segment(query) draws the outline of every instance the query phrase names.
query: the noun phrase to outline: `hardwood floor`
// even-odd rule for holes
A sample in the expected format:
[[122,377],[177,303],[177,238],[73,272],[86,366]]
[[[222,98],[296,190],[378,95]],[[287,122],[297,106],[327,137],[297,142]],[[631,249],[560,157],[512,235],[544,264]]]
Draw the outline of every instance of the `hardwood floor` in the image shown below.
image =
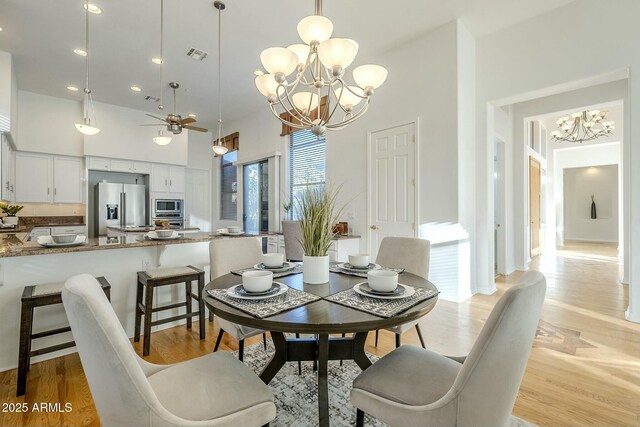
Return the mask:
[[[535,259],[530,266],[546,274],[548,286],[541,322],[514,410],[514,414],[541,426],[639,426],[640,420],[640,325],[624,321],[628,298],[627,287],[618,283],[620,269],[615,247],[610,245],[567,242],[556,254],[545,254]],[[28,403],[28,414],[0,412],[0,426],[95,425],[99,422],[78,356],[75,354],[32,365],[25,397],[15,398],[16,370],[0,373],[0,402],[4,403]],[[498,292],[492,296],[478,295],[461,304],[441,301],[421,324],[429,349],[451,355],[466,354],[495,303],[505,290],[516,282],[522,273],[498,278]],[[149,361],[156,363],[173,363],[192,358],[212,351],[217,329],[208,323],[206,341],[199,341],[196,324],[190,332],[184,327],[171,328],[154,334]],[[375,349],[372,332],[367,342],[367,351],[382,356],[394,348],[394,336],[381,330],[379,346]],[[71,403],[73,410],[67,413],[53,410],[33,412],[33,403],[60,402],[62,411],[65,403]],[[419,345],[417,336],[413,330],[403,336],[403,343]],[[224,338],[221,348],[225,350],[237,350],[236,340]],[[133,346],[141,354],[141,342]],[[260,337],[254,337],[248,344],[260,341]]]

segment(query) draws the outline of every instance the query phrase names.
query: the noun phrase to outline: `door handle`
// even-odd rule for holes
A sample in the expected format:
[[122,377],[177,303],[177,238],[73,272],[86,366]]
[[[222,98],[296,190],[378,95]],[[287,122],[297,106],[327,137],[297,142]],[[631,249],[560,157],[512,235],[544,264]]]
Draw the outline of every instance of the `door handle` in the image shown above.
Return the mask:
[[373,230],[377,230],[379,228],[375,225],[371,225],[369,228]]

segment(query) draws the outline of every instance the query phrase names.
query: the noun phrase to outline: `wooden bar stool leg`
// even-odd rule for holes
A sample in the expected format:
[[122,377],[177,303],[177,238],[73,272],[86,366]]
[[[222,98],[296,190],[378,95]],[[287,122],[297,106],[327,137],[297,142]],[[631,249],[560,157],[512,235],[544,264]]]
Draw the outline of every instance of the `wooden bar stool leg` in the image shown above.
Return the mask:
[[243,361],[244,351],[244,339],[240,340],[239,341],[239,360],[242,361]]
[[420,341],[421,345],[424,349],[426,349],[425,342],[420,328],[419,324],[416,324],[415,327]]
[[186,324],[188,329],[191,329],[192,325],[192,318],[188,315],[192,314],[192,310],[191,289],[191,281],[185,281],[185,300],[186,312],[188,316],[186,319]]
[[151,331],[151,322],[153,307],[153,302],[154,286],[145,285],[145,294],[144,317],[144,327],[143,356],[148,356],[150,351]]
[[136,290],[136,300],[135,321],[134,338],[134,342],[139,342],[140,338],[141,320],[142,320],[143,312],[140,306],[143,302],[143,298],[144,288],[142,283],[138,279]]
[[205,323],[205,306],[204,299],[202,295],[204,290],[204,273],[199,275],[198,282],[198,297],[197,302],[198,300],[199,318],[199,324],[200,340],[205,339],[206,332]]
[[24,395],[26,391],[27,375],[29,369],[32,326],[33,320],[33,305],[30,303],[23,303],[21,310],[20,340],[19,347],[19,359],[16,396],[20,396]]
[[396,333],[395,336],[395,342],[396,348],[399,348],[401,345],[401,335]]
[[213,352],[215,352],[217,351],[222,340],[223,336],[225,332],[223,329],[220,329]]

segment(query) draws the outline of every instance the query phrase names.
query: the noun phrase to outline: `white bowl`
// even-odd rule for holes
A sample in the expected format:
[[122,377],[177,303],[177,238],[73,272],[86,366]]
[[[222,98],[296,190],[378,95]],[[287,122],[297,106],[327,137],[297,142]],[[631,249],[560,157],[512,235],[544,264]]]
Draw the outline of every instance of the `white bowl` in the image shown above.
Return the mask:
[[156,229],[155,232],[158,237],[165,238],[172,237],[174,233],[174,230],[162,230]]
[[263,254],[262,259],[263,264],[267,267],[269,267],[274,268],[283,266],[284,262],[284,254],[276,253],[266,253],[268,254]]
[[351,266],[358,267],[366,267],[370,264],[369,255],[367,254],[356,254],[354,255],[349,255],[349,263]]
[[273,273],[270,271],[247,271],[242,274],[242,282],[244,289],[248,292],[263,292],[271,288],[273,281]]
[[394,291],[397,287],[398,283],[398,273],[393,271],[387,270],[372,270],[367,273],[368,277],[368,283],[369,287],[375,291],[382,292],[390,292]]
[[227,229],[228,233],[239,233],[241,232],[241,228],[238,226],[228,226]]
[[60,244],[65,243],[71,243],[75,241],[77,237],[77,234],[59,234],[55,235],[51,235],[52,240],[56,243]]

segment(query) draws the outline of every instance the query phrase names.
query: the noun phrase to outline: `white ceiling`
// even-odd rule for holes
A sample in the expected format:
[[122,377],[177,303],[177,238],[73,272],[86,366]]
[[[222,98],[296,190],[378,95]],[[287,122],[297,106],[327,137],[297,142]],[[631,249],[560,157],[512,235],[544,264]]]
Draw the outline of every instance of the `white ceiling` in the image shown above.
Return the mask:
[[[334,22],[334,36],[354,38],[360,44],[359,63],[369,62],[379,52],[389,49],[456,18],[460,18],[475,36],[493,32],[569,3],[574,0],[407,0],[396,2],[377,0],[324,0],[324,14]],[[84,11],[81,0],[0,0],[0,49],[13,53],[19,89],[80,101],[82,94],[68,92],[67,84],[83,88],[84,59],[73,54],[73,49],[84,47]],[[157,107],[144,100],[145,95],[159,95],[159,68],[149,60],[159,54],[159,0],[91,0],[105,11],[99,16],[91,15],[91,55],[92,89],[95,100],[153,112]],[[253,71],[260,67],[259,54],[264,48],[298,43],[296,24],[303,17],[313,13],[314,0],[226,0],[227,7],[222,16],[223,94],[224,116],[228,120],[256,110],[267,101],[255,90]],[[217,13],[210,0],[165,0],[165,82],[178,81],[182,87],[178,97],[179,113],[196,112],[200,123],[212,127],[217,116]],[[210,54],[202,63],[185,56],[189,47],[201,48]],[[142,86],[143,92],[135,93],[128,88],[132,85]],[[170,108],[170,93],[167,89],[165,105]]]

